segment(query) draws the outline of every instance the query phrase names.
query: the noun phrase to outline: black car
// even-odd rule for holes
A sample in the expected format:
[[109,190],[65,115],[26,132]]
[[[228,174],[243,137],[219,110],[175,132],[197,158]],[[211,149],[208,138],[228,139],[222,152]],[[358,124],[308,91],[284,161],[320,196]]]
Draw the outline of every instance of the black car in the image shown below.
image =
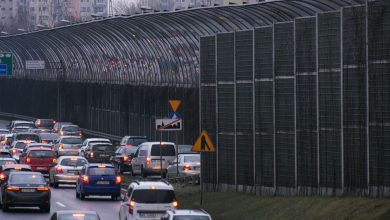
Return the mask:
[[56,122],[52,119],[38,119],[35,121],[35,125],[37,128],[41,128],[52,129],[54,125]]
[[122,173],[126,171],[131,171],[131,162],[133,157],[134,159],[135,155],[136,151],[137,151],[138,147],[122,147],[118,148],[114,155],[111,159],[112,164],[115,166],[118,171],[118,173]]
[[115,154],[114,146],[112,144],[102,143],[95,143],[88,146],[85,152],[85,157],[88,161],[90,163],[108,163],[112,162],[110,160]]
[[9,208],[13,206],[22,207],[35,207],[37,206],[44,212],[50,213],[50,207],[51,192],[42,174],[37,172],[10,172],[7,182],[2,185],[0,190],[1,194],[0,199],[3,210],[5,212],[9,211]]
[[94,211],[89,211],[71,210],[65,210],[63,211],[58,211],[53,214],[50,219],[51,220],[100,220],[100,218],[98,214]]

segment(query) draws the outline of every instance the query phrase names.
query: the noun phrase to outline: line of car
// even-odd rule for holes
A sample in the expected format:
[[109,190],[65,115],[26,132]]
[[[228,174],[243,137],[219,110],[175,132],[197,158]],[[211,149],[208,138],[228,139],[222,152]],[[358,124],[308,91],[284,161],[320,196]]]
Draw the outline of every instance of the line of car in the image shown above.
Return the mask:
[[[193,175],[200,175],[200,156],[191,152],[190,146],[184,145],[180,147],[170,142],[149,142],[147,137],[137,136],[124,136],[118,147],[114,147],[110,140],[102,138],[88,138],[83,141],[81,132],[78,126],[70,123],[56,122],[50,119],[39,119],[35,122],[21,121],[13,121],[9,124],[8,129],[0,129],[0,139],[2,146],[0,150],[0,204],[5,212],[12,206],[39,206],[43,212],[50,212],[50,199],[51,193],[49,185],[58,189],[60,184],[76,184],[75,197],[82,200],[88,195],[98,195],[111,196],[112,200],[122,200],[119,215],[120,219],[206,219],[212,219],[205,211],[197,211],[185,210],[175,211],[178,205],[173,186],[166,181],[154,181],[134,182],[130,184],[123,198],[121,196],[122,174],[127,171],[134,175],[140,175],[144,177],[161,174],[165,177],[171,177]],[[51,219],[60,219],[60,213],[55,213]],[[73,214],[81,215],[91,215],[91,213],[83,213],[76,211]],[[43,178],[48,176],[48,184]],[[65,215],[71,215],[68,211]],[[199,216],[193,218],[189,216]]]

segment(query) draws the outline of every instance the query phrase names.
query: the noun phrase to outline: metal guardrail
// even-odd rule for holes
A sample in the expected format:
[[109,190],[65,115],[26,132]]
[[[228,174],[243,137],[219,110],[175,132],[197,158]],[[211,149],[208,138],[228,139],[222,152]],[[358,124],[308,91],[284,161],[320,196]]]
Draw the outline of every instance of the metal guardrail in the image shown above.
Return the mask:
[[[122,137],[114,135],[96,131],[91,130],[82,128],[80,128],[83,133],[91,136],[98,137],[107,138],[114,141],[120,141]],[[4,112],[0,112],[0,117],[4,117],[8,118],[26,120],[31,121],[35,121],[37,118],[32,117],[28,116],[10,113]]]

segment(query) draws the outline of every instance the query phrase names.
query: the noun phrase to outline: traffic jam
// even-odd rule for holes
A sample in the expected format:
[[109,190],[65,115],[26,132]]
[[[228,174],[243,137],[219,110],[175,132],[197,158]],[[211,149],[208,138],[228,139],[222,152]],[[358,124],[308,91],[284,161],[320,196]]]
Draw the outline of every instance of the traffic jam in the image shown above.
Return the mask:
[[[67,191],[70,186],[73,193],[74,199],[80,201],[105,199],[120,203],[118,210],[113,210],[116,214],[110,215],[109,219],[128,220],[132,219],[153,220],[157,219],[172,220],[210,220],[211,216],[205,210],[192,210],[180,209],[180,199],[176,195],[174,186],[168,181],[172,178],[180,178],[200,175],[200,154],[191,151],[192,145],[177,145],[171,142],[151,141],[145,136],[125,136],[116,146],[111,140],[104,138],[85,138],[79,126],[68,122],[57,122],[52,119],[38,119],[34,121],[13,120],[6,127],[0,130],[0,206],[3,212],[13,214],[32,208],[43,213],[50,213],[50,219],[85,219],[92,220],[107,219],[99,216],[97,207],[89,206],[90,210],[53,210],[51,198],[62,188]],[[123,183],[124,178],[131,179],[127,184]]]

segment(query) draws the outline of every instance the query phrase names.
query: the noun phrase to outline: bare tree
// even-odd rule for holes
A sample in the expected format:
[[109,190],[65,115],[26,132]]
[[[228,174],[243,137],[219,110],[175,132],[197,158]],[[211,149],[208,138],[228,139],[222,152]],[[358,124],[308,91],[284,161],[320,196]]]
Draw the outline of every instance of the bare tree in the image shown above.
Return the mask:
[[121,0],[123,1],[117,1],[113,6],[113,11],[115,15],[130,15],[135,14],[137,9],[137,5],[139,4],[139,1],[132,1],[124,0],[126,1]]

